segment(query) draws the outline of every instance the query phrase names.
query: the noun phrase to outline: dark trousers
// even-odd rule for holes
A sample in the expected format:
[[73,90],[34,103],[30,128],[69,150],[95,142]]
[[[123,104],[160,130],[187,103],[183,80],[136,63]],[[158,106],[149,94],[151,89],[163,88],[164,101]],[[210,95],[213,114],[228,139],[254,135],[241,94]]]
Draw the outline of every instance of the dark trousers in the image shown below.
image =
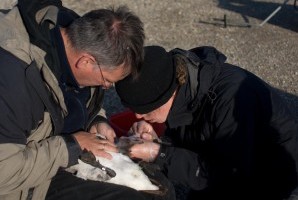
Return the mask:
[[[161,196],[159,195],[150,194],[143,192],[137,191],[128,187],[123,186],[104,182],[84,180],[76,177],[70,173],[60,170],[57,174],[53,179],[50,185],[46,198],[46,200],[108,200],[164,200],[162,199],[171,200],[175,200],[175,196],[173,193],[171,186],[166,195]],[[163,181],[167,181],[164,178]],[[165,183],[169,185],[169,182]]]

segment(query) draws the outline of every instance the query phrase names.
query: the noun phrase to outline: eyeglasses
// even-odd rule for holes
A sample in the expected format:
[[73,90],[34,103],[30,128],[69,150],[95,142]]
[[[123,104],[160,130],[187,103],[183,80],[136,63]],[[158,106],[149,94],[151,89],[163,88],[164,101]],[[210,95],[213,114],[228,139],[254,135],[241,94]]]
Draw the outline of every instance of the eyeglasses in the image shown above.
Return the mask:
[[111,87],[111,85],[112,87],[114,83],[106,80],[103,75],[102,70],[99,64],[98,63],[97,61],[97,65],[99,68],[101,75],[103,81],[104,89],[107,89]]
[[101,68],[99,64],[97,64],[99,68],[101,75],[104,85],[104,88],[107,89],[108,89],[106,82],[106,80],[103,75]]

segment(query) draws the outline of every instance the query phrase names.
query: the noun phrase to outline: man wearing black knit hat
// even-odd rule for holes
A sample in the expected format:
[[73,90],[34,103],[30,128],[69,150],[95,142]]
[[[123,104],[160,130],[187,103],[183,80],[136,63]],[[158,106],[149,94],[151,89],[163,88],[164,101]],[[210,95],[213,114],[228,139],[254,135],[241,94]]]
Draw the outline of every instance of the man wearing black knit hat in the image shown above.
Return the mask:
[[[135,123],[132,127],[133,132],[145,141],[141,144],[136,144],[131,149],[130,156],[158,164],[169,179],[176,185],[188,191],[187,199],[274,199],[279,200],[290,198],[292,192],[297,186],[298,158],[298,146],[297,141],[298,125],[293,116],[272,87],[253,74],[239,67],[224,62],[227,58],[213,47],[200,47],[187,51],[178,48],[168,52],[163,48],[158,46],[147,46],[145,50],[145,60],[138,78],[134,79],[129,76],[117,83],[116,88],[123,104],[136,113],[136,117],[144,120]],[[150,123],[161,123],[166,122],[167,128],[160,141]],[[162,140],[171,141],[171,145],[164,145]]]

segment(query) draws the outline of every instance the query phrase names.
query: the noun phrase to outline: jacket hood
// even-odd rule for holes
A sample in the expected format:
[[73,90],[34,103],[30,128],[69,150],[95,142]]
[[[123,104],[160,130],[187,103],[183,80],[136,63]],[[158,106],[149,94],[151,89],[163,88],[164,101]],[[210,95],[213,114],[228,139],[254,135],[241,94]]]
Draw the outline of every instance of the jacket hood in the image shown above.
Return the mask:
[[199,47],[195,48],[189,50],[193,52],[201,59],[199,60],[205,64],[214,65],[218,65],[222,64],[226,61],[227,57],[222,53],[215,48],[214,47],[206,46],[201,46],[203,47]]
[[[214,47],[206,46],[201,46],[203,47],[199,47],[189,50],[194,53],[195,53],[198,58],[199,62],[199,68],[198,73],[193,79],[198,81],[197,85],[195,81],[191,81],[190,86],[191,84],[191,88],[197,88],[198,86],[197,94],[192,96],[197,97],[192,101],[197,102],[191,107],[194,107],[201,106],[202,100],[205,96],[211,98],[210,95],[211,93],[212,98],[216,98],[214,84],[219,74],[220,74],[221,68],[225,62],[227,58],[227,57],[215,48]],[[193,76],[194,73],[190,73],[190,77]]]
[[40,1],[37,5],[35,0],[22,0],[24,1],[19,1],[17,5],[24,24],[26,28],[26,30],[30,36],[30,42],[44,50],[47,48],[45,47],[51,45],[48,39],[49,37],[49,29],[53,28],[56,25],[58,9],[62,7],[62,2],[57,0],[53,1]]
[[32,57],[27,53],[32,51],[32,48],[29,41],[29,37],[23,24],[19,11],[17,7],[15,7],[6,13],[0,12],[0,47],[10,52],[14,55],[22,60],[27,63],[31,63]]
[[[59,86],[56,78],[45,61],[47,53],[39,47],[31,43],[30,38],[27,31],[20,13],[18,7],[13,7],[9,12],[5,14],[0,12],[0,29],[5,31],[0,31],[0,47],[4,49],[23,61],[27,63],[28,65],[34,61],[36,62],[36,66],[43,75],[44,80],[50,88],[59,103],[60,103],[64,113],[67,113],[66,107],[63,96],[62,92]],[[39,14],[44,13],[45,15],[44,17],[40,17],[40,19],[48,20],[53,16],[55,12],[57,13],[58,9],[53,6],[50,6],[41,10]],[[46,11],[48,12],[41,12]]]

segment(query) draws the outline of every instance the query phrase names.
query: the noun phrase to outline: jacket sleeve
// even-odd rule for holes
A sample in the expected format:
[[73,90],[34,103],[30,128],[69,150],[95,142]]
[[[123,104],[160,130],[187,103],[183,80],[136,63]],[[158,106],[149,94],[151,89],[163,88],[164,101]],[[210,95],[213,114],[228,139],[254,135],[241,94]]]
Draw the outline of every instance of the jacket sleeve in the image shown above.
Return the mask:
[[[49,113],[43,113],[43,109],[40,114],[45,114],[38,117],[38,114],[32,114],[33,110],[35,111],[39,110],[38,103],[27,105],[29,104],[24,104],[28,96],[26,95],[21,95],[22,91],[19,87],[11,88],[11,90],[4,90],[10,83],[6,81],[7,84],[0,84],[0,88],[1,94],[7,94],[0,96],[0,106],[1,110],[0,115],[0,183],[0,195],[11,193],[36,186],[43,182],[52,178],[60,167],[65,167],[69,164],[68,149],[65,141],[61,136],[49,137],[45,137],[51,132],[52,128],[51,119]],[[42,119],[41,123],[37,125],[37,118]],[[26,90],[25,94],[31,93]],[[1,80],[5,80],[4,76]]]
[[67,146],[65,141],[61,136],[48,137],[53,129],[50,116],[48,112],[44,112],[44,106],[36,94],[30,87],[25,80],[23,75],[24,73],[23,66],[19,66],[11,60],[6,60],[6,62],[1,62],[0,95],[0,175],[0,195],[6,194],[30,188],[52,178],[60,167],[67,167],[69,160]]
[[66,145],[62,137],[57,136],[46,139],[39,142],[32,141],[27,144],[4,143],[0,144],[0,159],[1,157],[0,166],[1,170],[0,171],[1,180],[0,181],[0,195],[11,193],[36,186],[43,182],[52,178],[56,173],[59,167],[66,167],[68,163],[68,155]]
[[[45,113],[43,117],[43,121],[34,131],[29,129],[32,124],[33,115],[22,111],[27,109],[31,106],[22,106],[22,100],[26,99],[25,97],[21,98],[16,97],[8,102],[3,100],[4,99],[3,94],[0,99],[0,106],[1,110],[0,115],[0,178],[0,195],[11,193],[36,186],[43,182],[52,178],[60,167],[67,167],[69,161],[68,148],[65,141],[62,137],[58,136],[46,138],[47,133],[51,132],[52,126],[49,114]],[[14,101],[18,101],[21,106],[12,107]],[[6,92],[6,99],[10,95]],[[27,133],[32,133],[27,138]]]
[[190,186],[193,190],[201,190],[207,187],[207,183],[208,175],[203,162],[199,158],[198,154],[195,153],[186,149],[167,146],[161,145],[159,153],[155,161],[154,161],[157,165],[161,167],[161,169],[171,181],[176,181],[182,184]]

